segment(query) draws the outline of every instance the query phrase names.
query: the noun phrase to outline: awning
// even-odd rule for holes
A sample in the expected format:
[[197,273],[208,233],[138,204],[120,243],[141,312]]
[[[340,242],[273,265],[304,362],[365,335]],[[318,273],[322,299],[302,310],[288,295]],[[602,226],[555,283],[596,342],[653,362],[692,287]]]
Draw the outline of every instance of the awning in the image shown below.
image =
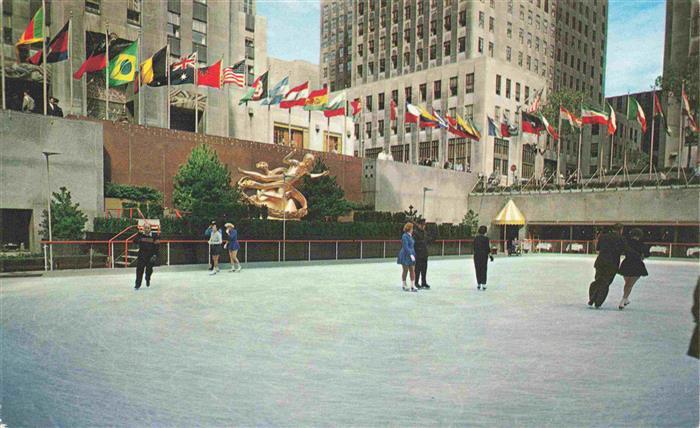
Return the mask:
[[526,221],[523,215],[512,200],[509,200],[505,206],[493,220],[492,223],[496,225],[525,225]]

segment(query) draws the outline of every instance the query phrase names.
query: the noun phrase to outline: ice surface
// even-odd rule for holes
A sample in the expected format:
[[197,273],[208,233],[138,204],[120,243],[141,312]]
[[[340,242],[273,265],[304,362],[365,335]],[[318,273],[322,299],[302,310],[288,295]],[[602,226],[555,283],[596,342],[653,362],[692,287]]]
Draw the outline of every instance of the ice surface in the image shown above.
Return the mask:
[[698,426],[698,362],[685,355],[693,324],[690,308],[699,265],[695,262],[649,260],[650,276],[639,281],[624,312],[617,309],[623,278],[617,277],[602,311],[586,307],[588,285],[593,275],[591,256],[526,256],[518,258],[499,257],[489,267],[489,290],[476,291],[471,258],[430,260],[428,277],[433,290],[407,294],[400,290],[400,268],[393,262],[262,267],[209,277],[206,270],[156,268],[151,289],[133,291],[133,269],[36,278],[1,279],[0,291],[2,374],[2,421],[11,426],[322,426],[577,426]]

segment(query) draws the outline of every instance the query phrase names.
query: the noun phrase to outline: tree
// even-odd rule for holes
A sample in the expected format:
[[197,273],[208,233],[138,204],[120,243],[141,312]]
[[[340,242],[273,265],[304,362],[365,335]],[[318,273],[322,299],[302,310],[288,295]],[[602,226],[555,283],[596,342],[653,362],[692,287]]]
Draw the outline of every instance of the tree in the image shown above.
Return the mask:
[[472,210],[470,208],[462,220],[461,224],[470,228],[469,233],[472,237],[477,230],[479,223],[479,215]]
[[[78,203],[73,204],[71,194],[65,187],[61,187],[59,192],[52,192],[51,209],[51,213],[52,239],[76,240],[83,238],[84,227],[89,218],[79,208]],[[43,239],[49,240],[48,225],[48,213],[45,209],[43,212],[43,220],[40,226]]]
[[[542,107],[542,113],[547,119],[552,126],[557,127],[559,118],[560,106],[562,106],[579,117],[580,113],[580,107],[583,102],[590,101],[588,96],[582,92],[567,89],[563,89],[549,94],[547,98],[547,102]],[[562,134],[566,135],[578,133],[578,131],[573,132],[570,126],[562,126]]]
[[[348,213],[351,209],[351,205],[344,197],[344,191],[337,183],[336,178],[328,175],[317,178],[304,177],[299,189],[306,198],[308,203],[308,214],[306,218],[309,220],[325,220],[327,219],[336,220],[338,216]],[[311,173],[320,173],[327,170],[326,165],[318,158]]]
[[662,76],[657,77],[656,84],[662,91],[673,94],[678,98],[681,93],[683,83],[685,83],[685,91],[689,98],[692,105],[697,106],[697,95],[700,90],[700,66],[698,56],[692,56],[681,64],[666,68]]
[[193,149],[186,163],[181,166],[174,178],[173,202],[177,208],[187,211],[192,211],[198,205],[205,204],[239,203],[240,195],[237,189],[231,188],[231,174],[227,166],[220,162],[215,151],[207,145],[203,144]]

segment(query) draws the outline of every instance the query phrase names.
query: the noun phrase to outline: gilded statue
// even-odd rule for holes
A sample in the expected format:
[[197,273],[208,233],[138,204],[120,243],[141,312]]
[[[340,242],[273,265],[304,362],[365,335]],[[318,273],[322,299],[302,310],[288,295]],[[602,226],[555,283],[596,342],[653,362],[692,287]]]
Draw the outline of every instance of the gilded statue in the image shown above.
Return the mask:
[[303,177],[307,175],[312,178],[316,178],[328,175],[328,170],[321,173],[311,173],[315,163],[315,155],[307,153],[300,161],[292,158],[294,152],[290,152],[282,161],[286,166],[269,169],[267,162],[258,162],[255,167],[262,172],[238,169],[243,176],[238,180],[238,186],[244,199],[253,204],[260,207],[265,206],[268,210],[268,219],[300,219],[308,214],[308,204],[306,199],[296,186]]

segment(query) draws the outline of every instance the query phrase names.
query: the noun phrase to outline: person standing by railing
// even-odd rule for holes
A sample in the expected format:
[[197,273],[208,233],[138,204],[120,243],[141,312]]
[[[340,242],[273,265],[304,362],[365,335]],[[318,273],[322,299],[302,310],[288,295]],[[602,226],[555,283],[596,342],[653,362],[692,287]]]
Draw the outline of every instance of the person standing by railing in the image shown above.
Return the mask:
[[146,287],[150,287],[150,282],[154,267],[157,261],[159,252],[159,244],[157,232],[151,230],[150,224],[145,223],[142,230],[136,235],[135,242],[139,247],[137,261],[135,290],[139,290],[141,286],[143,277],[145,272]]
[[493,262],[493,257],[491,254],[490,243],[489,238],[485,236],[487,232],[487,227],[483,225],[478,228],[478,235],[474,238],[473,245],[473,258],[477,281],[477,290],[486,290],[487,278],[487,268],[489,259]]
[[225,225],[227,236],[226,242],[224,244],[224,248],[227,248],[229,253],[231,267],[230,272],[239,272],[243,269],[237,257],[237,254],[240,248],[240,243],[239,245],[237,231],[232,223],[226,223]]
[[589,287],[589,297],[588,306],[594,306],[597,310],[603,304],[608,294],[609,288],[619,270],[620,258],[625,249],[625,243],[622,236],[623,226],[618,223],[612,226],[612,230],[599,236],[596,246],[598,252],[598,256],[594,264],[595,270],[595,278]]
[[211,230],[208,242],[210,249],[210,253],[212,258],[213,268],[209,275],[214,275],[219,272],[219,259],[222,249],[222,243],[223,241],[221,231],[217,230],[217,226],[214,222],[210,227]]
[[[406,223],[403,229],[402,242],[402,247],[398,255],[397,264],[402,265],[402,289],[405,291],[415,292],[419,290],[414,286],[415,276],[415,271],[416,255],[414,247],[415,240],[412,236],[413,230],[413,223]],[[410,273],[410,289],[407,285],[406,280],[409,273]]]
[[630,302],[628,298],[634,285],[639,280],[641,276],[648,276],[648,272],[643,261],[644,258],[649,257],[649,247],[641,241],[643,234],[642,229],[635,228],[630,231],[630,239],[627,240],[627,244],[625,250],[625,257],[619,269],[619,274],[623,276],[625,281],[624,288],[623,297],[618,307],[622,311]]
[[[209,227],[204,231],[204,235],[207,240],[211,237],[212,227],[216,227],[216,221],[212,220]],[[214,268],[213,258],[211,252],[209,254],[209,269],[211,272]]]

